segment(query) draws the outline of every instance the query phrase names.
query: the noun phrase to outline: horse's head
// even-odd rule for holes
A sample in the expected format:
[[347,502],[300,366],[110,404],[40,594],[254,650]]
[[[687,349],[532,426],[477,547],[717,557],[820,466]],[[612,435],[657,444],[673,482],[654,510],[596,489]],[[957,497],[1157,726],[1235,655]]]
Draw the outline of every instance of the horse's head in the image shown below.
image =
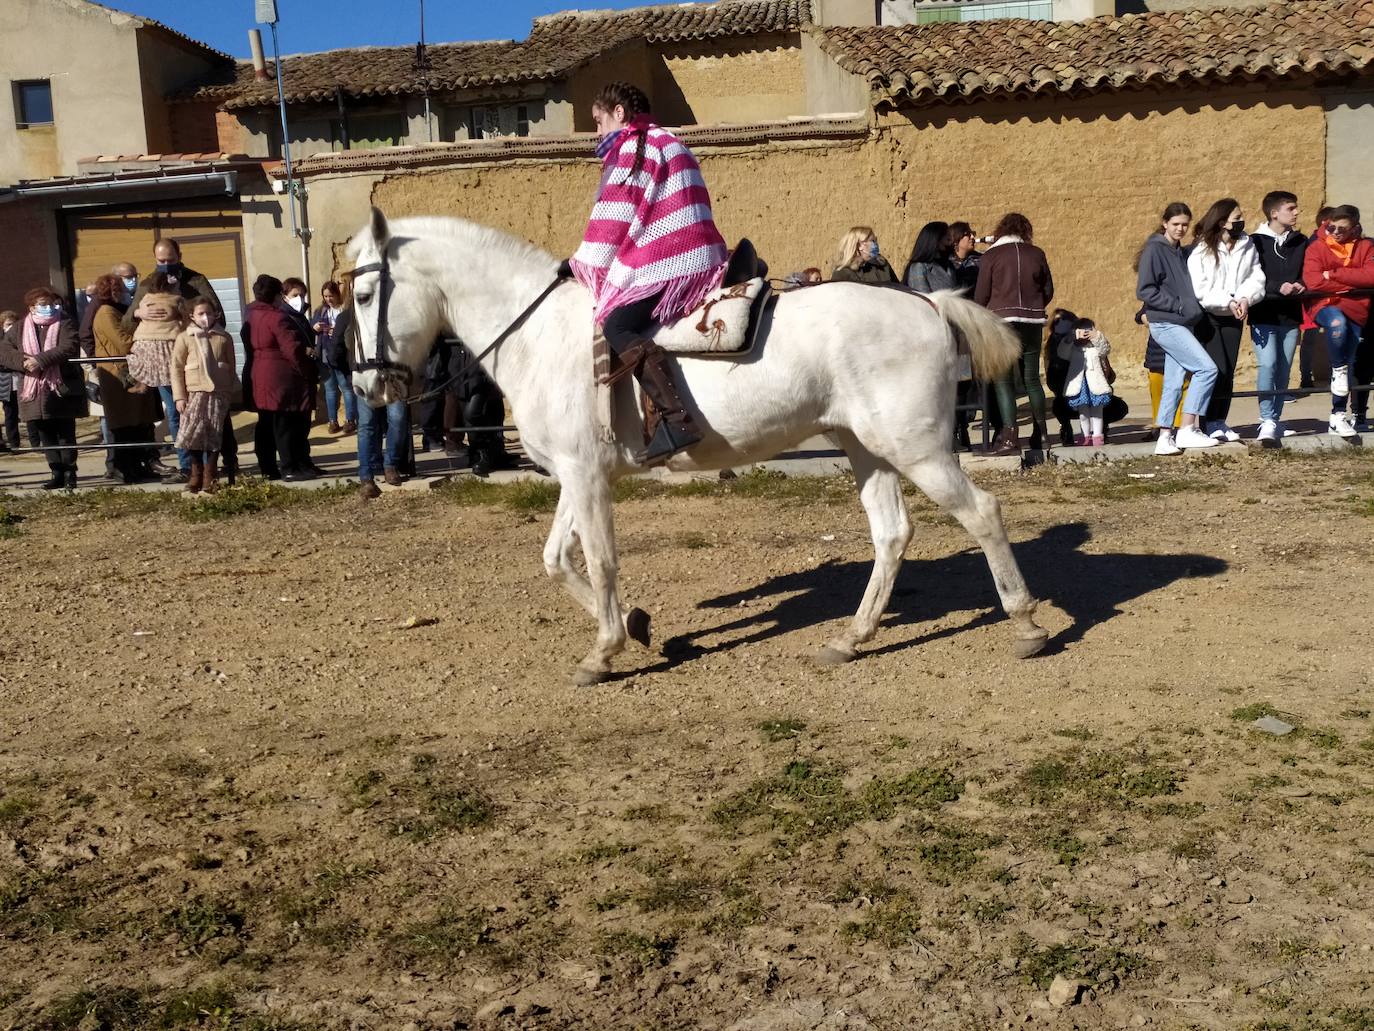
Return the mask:
[[353,237],[347,252],[353,260],[352,287],[355,334],[350,351],[354,388],[366,403],[375,407],[418,393],[422,388],[423,369],[442,324],[439,290],[415,256],[414,240],[392,236],[384,215],[374,206],[368,225]]

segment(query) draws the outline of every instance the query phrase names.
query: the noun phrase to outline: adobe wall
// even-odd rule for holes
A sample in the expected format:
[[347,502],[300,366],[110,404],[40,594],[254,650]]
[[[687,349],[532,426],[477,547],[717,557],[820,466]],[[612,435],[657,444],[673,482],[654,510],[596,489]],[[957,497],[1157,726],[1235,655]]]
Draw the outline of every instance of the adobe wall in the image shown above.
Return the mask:
[[[871,224],[899,275],[917,231],[926,221],[964,218],[985,234],[1004,211],[1020,210],[1032,220],[1054,270],[1058,302],[1099,319],[1122,355],[1119,368],[1139,358],[1144,342],[1135,324],[1133,256],[1167,202],[1183,198],[1200,215],[1213,200],[1231,193],[1241,200],[1253,225],[1261,196],[1272,188],[1294,189],[1309,215],[1322,200],[1325,182],[1325,118],[1321,102],[1312,94],[1218,95],[1209,100],[1024,103],[1002,109],[988,105],[883,114],[868,138],[696,147],[726,239],[752,237],[778,276],[813,264],[827,269],[838,237],[853,224]],[[390,215],[449,214],[472,218],[532,240],[559,256],[571,253],[580,238],[598,179],[598,164],[592,159],[525,159],[435,170],[316,178],[310,184],[315,281],[328,272],[327,257],[364,221],[369,200]],[[1253,147],[1246,142],[1283,137],[1284,147]]]
[[660,52],[661,65],[654,67],[650,95],[658,99],[677,89],[688,114],[680,124],[743,124],[787,118],[806,110],[806,85],[799,36],[795,33],[753,36],[745,45],[716,41],[687,42],[666,47]]

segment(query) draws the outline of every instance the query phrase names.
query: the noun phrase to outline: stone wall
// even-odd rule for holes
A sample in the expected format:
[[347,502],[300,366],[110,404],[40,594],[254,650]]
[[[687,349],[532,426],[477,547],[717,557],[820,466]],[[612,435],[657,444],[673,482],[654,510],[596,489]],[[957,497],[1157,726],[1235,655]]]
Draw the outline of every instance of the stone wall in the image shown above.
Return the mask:
[[[1310,93],[1232,92],[1192,98],[1135,97],[932,108],[883,114],[872,132],[844,139],[791,140],[760,145],[696,145],[722,232],[729,239],[752,237],[778,276],[813,264],[827,269],[838,238],[853,224],[874,225],[883,248],[900,274],[917,231],[926,221],[964,219],[986,234],[1005,211],[1020,210],[1036,225],[1036,239],[1048,252],[1058,291],[1056,302],[1099,319],[1127,365],[1143,352],[1143,338],[1135,324],[1133,256],[1167,202],[1185,199],[1199,216],[1212,201],[1228,194],[1239,198],[1255,224],[1261,196],[1272,188],[1295,190],[1309,215],[1323,199],[1325,180],[1325,115],[1321,99]],[[329,258],[365,220],[368,199],[390,215],[447,214],[472,218],[532,240],[559,256],[571,253],[580,237],[599,176],[594,159],[566,158],[512,160],[386,174],[319,176],[310,180],[315,280],[333,271]],[[1250,141],[1282,138],[1283,147],[1251,146]]]

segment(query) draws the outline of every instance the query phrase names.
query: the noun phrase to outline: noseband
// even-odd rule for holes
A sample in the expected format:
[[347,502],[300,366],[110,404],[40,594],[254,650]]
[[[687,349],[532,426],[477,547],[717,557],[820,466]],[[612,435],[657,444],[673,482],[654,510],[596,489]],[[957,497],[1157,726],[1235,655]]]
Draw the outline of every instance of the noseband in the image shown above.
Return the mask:
[[[358,267],[342,274],[355,283],[358,276],[378,271],[380,280],[376,340],[376,357],[368,360],[362,356],[360,334],[358,344],[359,360],[352,363],[354,371],[373,371],[397,374],[408,384],[413,380],[413,372],[408,364],[386,358],[387,316],[393,283],[387,254],[384,247],[379,261]],[[522,326],[527,319],[559,285],[568,280],[557,276],[483,351],[466,361],[455,374],[445,381],[420,394],[402,399],[407,403],[424,400],[437,395],[464,376],[468,370],[477,365]]]

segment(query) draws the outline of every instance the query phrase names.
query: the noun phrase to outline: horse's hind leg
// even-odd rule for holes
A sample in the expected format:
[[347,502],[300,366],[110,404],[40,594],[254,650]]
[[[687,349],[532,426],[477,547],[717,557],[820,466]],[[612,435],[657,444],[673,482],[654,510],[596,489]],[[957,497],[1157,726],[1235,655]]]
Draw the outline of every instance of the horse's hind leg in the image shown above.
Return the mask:
[[[574,599],[593,617],[597,616],[595,596],[592,586],[576,566],[575,553],[578,541],[572,508],[567,499],[570,495],[562,492],[543,556],[545,571],[551,579],[563,585]],[[628,636],[646,647],[650,646],[650,615],[638,607],[625,611],[624,622]],[[624,603],[621,598],[620,604],[623,611]]]
[[[592,611],[598,622],[598,633],[595,645],[579,664],[574,675],[574,683],[585,686],[600,682],[609,674],[611,659],[624,649],[627,634],[617,587],[617,562],[613,523],[611,490],[608,482],[599,476],[577,478],[563,475],[560,469],[560,479],[563,484],[559,515],[566,504],[570,521],[567,525],[569,532],[574,525],[587,563],[588,581],[577,580],[586,587]],[[554,541],[552,534],[545,552],[546,567]],[[577,598],[580,588],[570,586],[575,581],[565,580]]]
[[1000,505],[995,497],[975,486],[967,476],[952,453],[941,453],[916,463],[906,471],[915,484],[938,505],[957,519],[978,542],[988,561],[1002,605],[1015,626],[1017,637],[1014,652],[1019,659],[1033,656],[1043,649],[1048,639],[1048,633],[1034,622],[1033,617],[1037,602],[1030,594],[1012,552],[1001,516]]
[[891,595],[897,573],[912,535],[912,531],[898,475],[890,466],[870,453],[850,433],[837,433],[848,456],[855,475],[861,501],[868,516],[875,550],[875,561],[862,602],[847,632],[831,640],[820,652],[819,660],[828,664],[847,662],[856,657],[858,645],[873,638]]

